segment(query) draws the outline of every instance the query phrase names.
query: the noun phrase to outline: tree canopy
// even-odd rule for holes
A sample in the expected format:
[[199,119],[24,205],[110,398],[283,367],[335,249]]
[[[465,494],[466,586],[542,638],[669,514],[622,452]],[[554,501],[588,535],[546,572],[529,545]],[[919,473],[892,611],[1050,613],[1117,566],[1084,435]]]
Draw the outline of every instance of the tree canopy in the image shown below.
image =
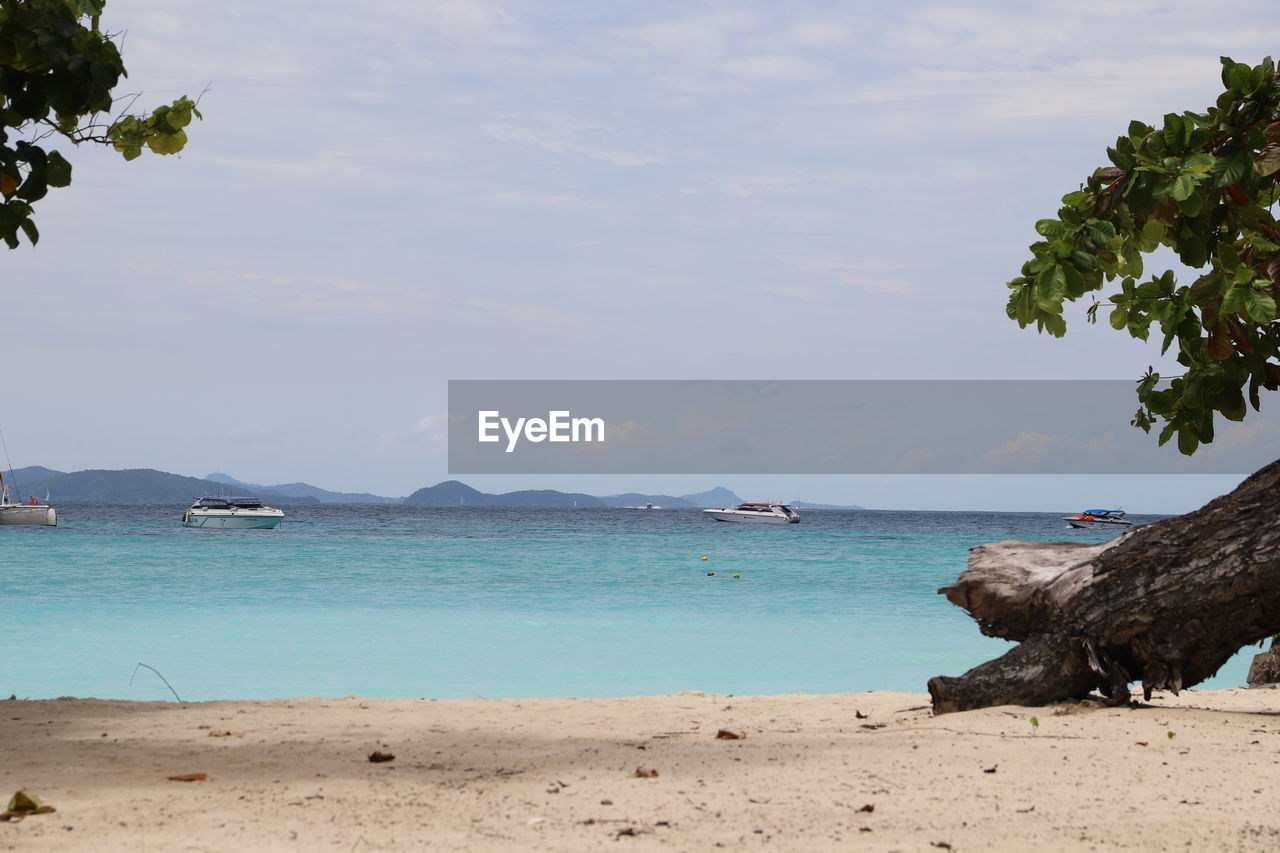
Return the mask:
[[175,154],[187,144],[186,125],[200,115],[195,102],[185,96],[146,115],[112,114],[118,102],[113,92],[126,73],[117,43],[98,26],[106,0],[0,0],[0,236],[10,248],[17,248],[22,234],[34,245],[40,236],[33,219],[35,203],[44,197],[50,187],[65,187],[71,183],[72,166],[59,151],[51,149],[47,141],[61,139],[78,145],[86,142],[111,145],[129,161],[141,155],[144,147],[158,154]]
[[[1138,385],[1139,408],[1131,423],[1147,431],[1160,420],[1160,444],[1176,435],[1178,450],[1188,455],[1213,439],[1215,412],[1235,422],[1244,419],[1248,405],[1260,410],[1259,390],[1280,388],[1280,328],[1276,307],[1280,296],[1280,228],[1271,210],[1280,197],[1280,80],[1270,56],[1256,67],[1222,57],[1223,92],[1206,112],[1167,113],[1160,128],[1135,120],[1107,152],[1111,165],[1097,168],[1080,188],[1064,196],[1057,218],[1037,221],[1035,230],[1043,238],[1029,246],[1033,256],[1009,284],[1008,317],[1058,337],[1065,335],[1064,304],[1118,283],[1120,289],[1108,297],[1110,326],[1146,341],[1154,327],[1162,337],[1162,354],[1174,345],[1185,374],[1164,382],[1150,367]],[[1143,256],[1163,245],[1171,249],[1183,264],[1201,273],[1190,284],[1180,284],[1171,269],[1144,278]],[[1100,304],[1095,296],[1086,316],[1094,323]]]

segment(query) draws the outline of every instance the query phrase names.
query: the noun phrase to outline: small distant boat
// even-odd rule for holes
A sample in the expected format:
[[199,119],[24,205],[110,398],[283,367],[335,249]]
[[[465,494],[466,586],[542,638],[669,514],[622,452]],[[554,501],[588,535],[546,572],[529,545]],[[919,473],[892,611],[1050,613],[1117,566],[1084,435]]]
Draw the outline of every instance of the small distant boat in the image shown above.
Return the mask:
[[16,525],[57,526],[57,514],[54,508],[42,503],[33,495],[26,504],[11,503],[9,495],[10,486],[4,483],[2,471],[0,474],[0,525]]
[[1120,529],[1132,527],[1133,523],[1124,519],[1125,511],[1118,509],[1087,509],[1076,514],[1062,517],[1070,527],[1082,529],[1097,528],[1116,528]]
[[734,508],[708,508],[703,511],[717,521],[732,522],[783,524],[800,523],[800,514],[786,504],[756,503],[743,503]]
[[655,505],[651,502],[647,502],[642,506],[629,506],[624,508],[632,509],[655,510],[659,510],[663,507]]
[[205,496],[197,499],[182,517],[182,526],[196,528],[229,529],[272,529],[280,523],[284,516],[283,510],[264,505],[260,499],[255,497],[217,497]]

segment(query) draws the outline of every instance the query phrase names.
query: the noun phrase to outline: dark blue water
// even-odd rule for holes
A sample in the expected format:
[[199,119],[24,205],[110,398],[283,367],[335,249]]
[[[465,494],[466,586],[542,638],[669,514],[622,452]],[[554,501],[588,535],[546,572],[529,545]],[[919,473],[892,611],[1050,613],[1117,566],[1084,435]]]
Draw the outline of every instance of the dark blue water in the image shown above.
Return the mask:
[[[547,695],[633,695],[695,690],[735,693],[839,692],[878,689],[922,691],[932,675],[959,673],[1009,647],[980,634],[970,618],[935,592],[963,571],[969,546],[1004,539],[1102,541],[1106,534],[1068,530],[1057,514],[806,511],[801,525],[767,526],[715,523],[697,511],[304,505],[287,507],[287,520],[274,531],[190,531],[177,524],[183,506],[65,504],[57,528],[0,527],[11,581],[0,588],[0,694],[36,698],[67,695],[146,699],[173,698],[158,677],[135,666],[141,661],[161,671],[184,700],[305,695],[448,698]],[[1219,675],[1219,685],[1239,684],[1247,665],[1237,658]]]

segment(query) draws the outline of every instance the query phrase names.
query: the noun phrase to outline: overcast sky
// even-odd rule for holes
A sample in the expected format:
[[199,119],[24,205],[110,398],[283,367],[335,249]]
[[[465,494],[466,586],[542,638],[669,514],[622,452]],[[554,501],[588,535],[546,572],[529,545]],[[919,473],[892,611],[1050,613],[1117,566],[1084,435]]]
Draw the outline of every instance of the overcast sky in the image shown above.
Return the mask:
[[[1136,378],[1158,358],[1156,348],[1083,322],[1084,305],[1068,308],[1070,335],[1059,341],[1020,329],[1004,316],[1005,282],[1017,274],[1035,225],[1090,173],[1129,120],[1208,106],[1220,91],[1219,55],[1257,63],[1275,45],[1268,2],[983,2],[489,2],[485,0],[230,3],[109,0],[103,26],[121,32],[129,77],[120,91],[141,93],[140,107],[206,91],[185,153],[125,163],[111,151],[73,150],[74,184],[39,203],[40,244],[4,254],[7,372],[2,427],[14,467],[150,467],[197,476],[218,470],[261,484],[303,480],[328,488],[402,495],[445,478],[445,381],[451,378]],[[813,500],[885,506],[959,507],[989,493],[991,508],[1055,509],[1052,490],[1022,493],[1018,477],[975,482],[808,477],[724,482]],[[694,492],[716,484],[705,478],[472,478],[489,490],[550,486],[602,493],[633,488]],[[1226,481],[1133,484],[1131,495],[1162,495],[1164,512],[1191,508]],[[1121,481],[1078,484],[1086,503],[1124,499]]]

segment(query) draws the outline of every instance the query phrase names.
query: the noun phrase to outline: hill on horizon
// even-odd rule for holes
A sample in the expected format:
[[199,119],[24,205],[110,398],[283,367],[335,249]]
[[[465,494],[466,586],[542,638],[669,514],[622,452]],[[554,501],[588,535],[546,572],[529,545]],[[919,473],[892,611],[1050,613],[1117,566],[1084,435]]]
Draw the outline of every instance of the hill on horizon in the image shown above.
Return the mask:
[[381,496],[370,493],[356,493],[332,491],[303,482],[272,485],[267,485],[245,482],[221,472],[207,474],[204,480],[231,485],[259,492],[268,492],[298,498],[312,498],[321,503],[393,504],[402,502],[403,498],[394,498]]
[[663,494],[624,493],[616,495],[605,496],[601,498],[607,507],[633,507],[651,504],[663,508],[692,508],[696,506],[684,498]]
[[23,468],[13,469],[5,473],[5,482],[14,488],[14,493],[26,490],[28,484],[51,477],[62,475],[66,472],[58,471],[41,466],[29,466]]
[[[668,510],[737,505],[744,500],[722,485],[706,491],[682,496],[631,492],[602,496],[545,489],[529,489],[495,494],[483,492],[455,479],[418,489],[406,498],[393,498],[367,493],[337,492],[301,482],[268,486],[244,481],[219,471],[202,478],[174,474],[153,469],[91,469],[68,473],[40,466],[14,469],[5,481],[14,488],[12,495],[48,495],[51,501],[75,501],[131,503],[188,503],[198,496],[224,494],[231,488],[280,504],[318,503],[335,504],[396,504],[444,506],[635,507],[650,503]],[[863,507],[810,503],[798,500],[791,502],[812,509],[859,509]]]
[[[91,469],[70,473],[61,473],[21,484],[23,491],[39,496],[48,493],[52,501],[82,501],[112,503],[179,503],[185,505],[201,495],[216,494],[225,490],[227,484],[150,469],[124,469],[120,470]],[[262,492],[257,496],[287,503],[315,502],[315,499],[298,498],[271,492]]]
[[522,490],[499,494],[484,493],[458,480],[449,480],[416,491],[403,500],[404,504],[435,506],[567,506],[596,507],[607,506],[601,498],[583,493],[566,493],[553,490]]

